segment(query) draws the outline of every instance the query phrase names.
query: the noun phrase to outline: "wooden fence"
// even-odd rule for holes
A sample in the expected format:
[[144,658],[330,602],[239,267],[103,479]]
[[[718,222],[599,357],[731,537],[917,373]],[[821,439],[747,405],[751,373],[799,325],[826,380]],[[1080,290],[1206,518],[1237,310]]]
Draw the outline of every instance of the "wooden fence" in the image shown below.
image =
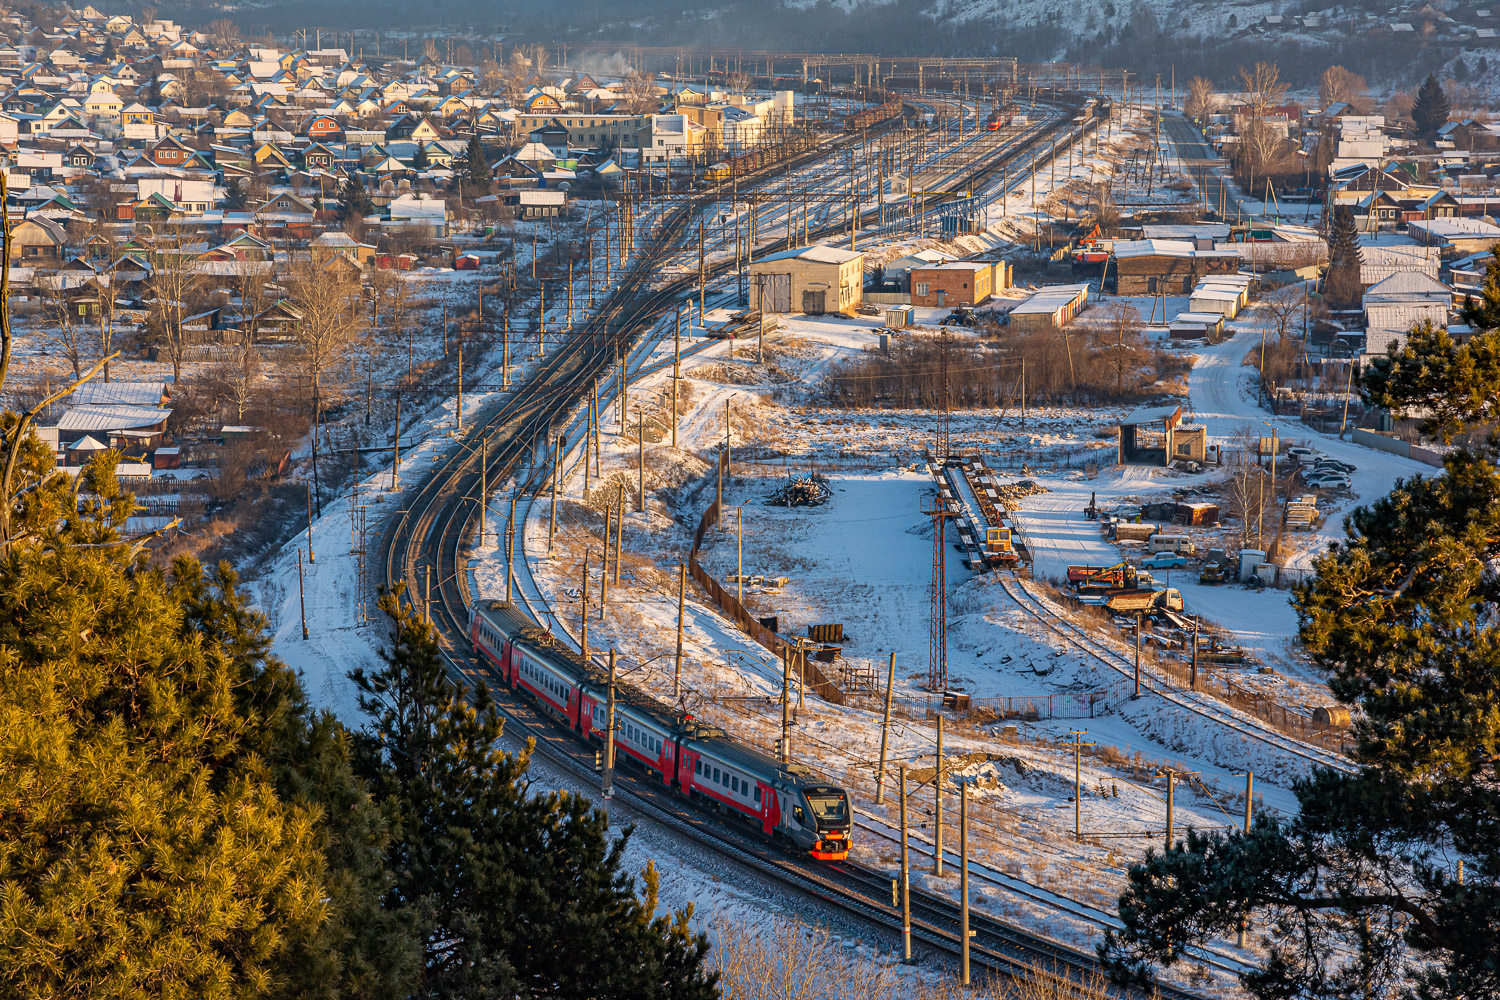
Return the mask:
[[[696,529],[688,560],[688,573],[709,595],[719,610],[755,641],[800,672],[802,683],[828,702],[843,705],[846,701],[846,695],[826,677],[816,664],[808,659],[806,651],[797,649],[755,619],[735,596],[700,566],[698,559],[700,547],[709,525],[718,521],[719,506],[717,499],[709,505]],[[721,452],[721,469],[723,469],[723,456]]]

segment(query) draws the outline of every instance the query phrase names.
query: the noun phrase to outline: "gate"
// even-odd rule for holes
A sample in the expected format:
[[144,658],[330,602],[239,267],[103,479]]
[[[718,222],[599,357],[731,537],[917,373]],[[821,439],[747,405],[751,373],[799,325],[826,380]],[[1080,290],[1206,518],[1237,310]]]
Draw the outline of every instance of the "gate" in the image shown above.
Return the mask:
[[774,313],[791,313],[791,273],[765,274],[762,294],[765,300],[760,311]]

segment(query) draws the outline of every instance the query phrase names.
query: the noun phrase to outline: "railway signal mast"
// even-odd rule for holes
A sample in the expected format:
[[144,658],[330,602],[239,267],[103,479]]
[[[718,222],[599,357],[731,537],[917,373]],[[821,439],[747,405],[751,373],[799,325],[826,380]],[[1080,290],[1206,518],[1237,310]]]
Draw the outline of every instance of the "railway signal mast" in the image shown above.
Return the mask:
[[943,693],[947,688],[946,635],[946,521],[956,516],[940,493],[934,500],[932,507],[922,512],[933,519],[934,539],[930,621],[928,690]]

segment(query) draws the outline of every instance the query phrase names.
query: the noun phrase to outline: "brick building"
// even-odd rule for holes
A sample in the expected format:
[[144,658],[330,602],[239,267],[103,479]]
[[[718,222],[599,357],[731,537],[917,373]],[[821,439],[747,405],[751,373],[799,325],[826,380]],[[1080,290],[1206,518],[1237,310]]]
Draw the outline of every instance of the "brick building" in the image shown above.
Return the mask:
[[995,265],[988,262],[955,261],[912,269],[910,273],[911,305],[938,308],[977,305],[993,294]]
[[1231,251],[1197,249],[1192,241],[1180,240],[1145,239],[1128,242],[1115,242],[1113,250],[1117,273],[1117,294],[1124,296],[1161,294],[1186,295],[1205,275],[1238,273],[1240,263],[1239,255]]

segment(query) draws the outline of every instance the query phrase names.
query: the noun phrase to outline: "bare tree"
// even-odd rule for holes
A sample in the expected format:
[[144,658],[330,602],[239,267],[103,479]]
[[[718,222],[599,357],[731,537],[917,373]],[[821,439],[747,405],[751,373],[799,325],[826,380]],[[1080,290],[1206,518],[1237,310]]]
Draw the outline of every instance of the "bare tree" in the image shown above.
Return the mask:
[[1189,118],[1202,119],[1212,112],[1216,104],[1217,96],[1212,80],[1196,75],[1189,81],[1184,111]]
[[67,301],[60,290],[57,297],[51,300],[44,313],[48,328],[47,339],[58,348],[71,365],[75,379],[82,378],[85,347],[85,343],[89,339],[88,332],[75,312],[75,306]]
[[1103,308],[1105,323],[1097,328],[1107,367],[1114,375],[1116,398],[1125,398],[1127,375],[1132,375],[1131,384],[1133,389],[1135,381],[1134,376],[1149,353],[1143,337],[1140,314],[1134,306],[1126,302],[1114,301]]
[[231,49],[238,45],[240,38],[239,26],[232,20],[227,18],[220,18],[209,22],[206,29],[212,44],[221,49]]
[[1248,547],[1261,529],[1269,477],[1251,457],[1257,454],[1259,442],[1254,432],[1248,428],[1242,428],[1236,439],[1239,449],[1240,464],[1236,465],[1223,486],[1228,513],[1238,524],[1239,547]]
[[322,499],[317,494],[317,443],[325,397],[324,379],[345,366],[356,338],[362,328],[363,314],[360,308],[361,284],[337,259],[328,262],[307,261],[297,264],[288,276],[287,285],[299,314],[296,327],[302,369],[312,391],[313,419],[312,431],[314,491],[320,512]]
[[499,85],[502,94],[512,106],[519,105],[525,96],[527,81],[531,74],[531,63],[520,50],[514,50],[502,71]]
[[187,319],[194,314],[203,294],[203,284],[200,276],[185,259],[180,242],[174,241],[166,245],[159,243],[153,247],[155,264],[147,285],[146,339],[157,347],[158,353],[165,354],[172,365],[174,382],[180,382],[184,360],[190,346],[191,334],[186,325]]
[[648,74],[632,69],[625,76],[623,82],[624,98],[623,102],[627,111],[636,114],[640,114],[655,110],[657,106],[656,86],[652,77]]
[[1300,284],[1289,284],[1280,288],[1261,299],[1259,306],[1280,339],[1290,337],[1302,321],[1306,305],[1307,298],[1304,286]]
[[1368,110],[1367,84],[1364,77],[1340,65],[1327,67],[1320,78],[1319,97],[1325,109],[1332,104],[1341,102],[1349,104],[1362,111]]
[[1280,104],[1287,94],[1289,86],[1279,80],[1279,67],[1274,63],[1259,61],[1252,68],[1240,67],[1239,74],[1245,102],[1249,110],[1250,117],[1264,119],[1271,108]]

